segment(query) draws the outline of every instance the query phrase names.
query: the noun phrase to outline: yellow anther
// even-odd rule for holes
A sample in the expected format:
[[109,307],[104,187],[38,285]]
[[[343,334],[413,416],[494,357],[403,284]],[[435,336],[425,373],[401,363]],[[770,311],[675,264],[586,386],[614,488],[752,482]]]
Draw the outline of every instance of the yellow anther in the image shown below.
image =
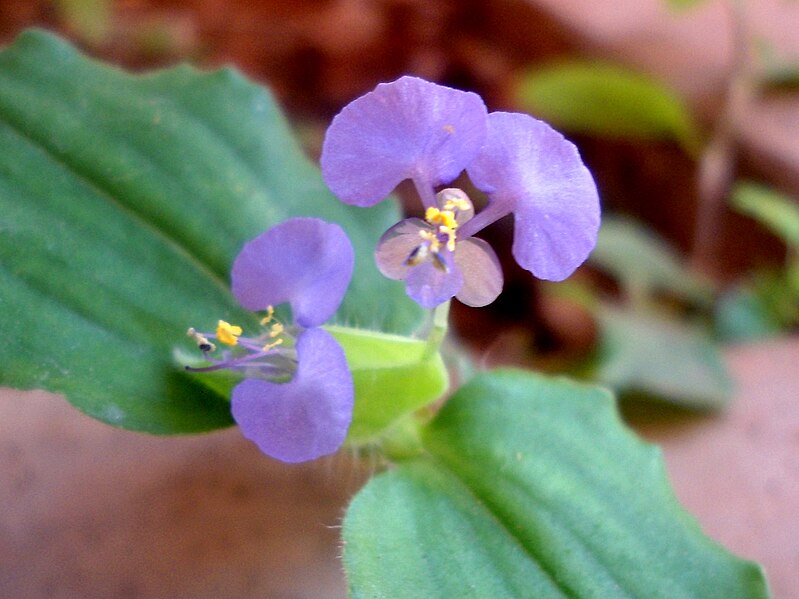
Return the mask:
[[274,308],[272,305],[268,305],[270,306],[267,306],[267,314],[261,319],[260,324],[265,325],[266,325],[270,322],[271,322],[274,316]]
[[440,213],[439,209],[435,207],[428,207],[425,212],[425,219],[428,223],[432,223],[437,218]]
[[284,327],[281,323],[277,322],[272,325],[269,333],[269,337],[272,338],[278,337],[280,335],[284,332]]
[[277,346],[281,345],[283,343],[283,339],[281,338],[262,346],[262,351],[268,351],[272,349]]
[[219,320],[216,331],[217,338],[220,342],[230,346],[234,346],[238,344],[238,338],[242,333],[242,328],[236,325],[232,325],[222,320]]
[[430,207],[426,209],[425,220],[432,225],[442,225],[451,229],[457,229],[458,224],[455,218],[455,214],[450,210],[440,210],[435,207]]

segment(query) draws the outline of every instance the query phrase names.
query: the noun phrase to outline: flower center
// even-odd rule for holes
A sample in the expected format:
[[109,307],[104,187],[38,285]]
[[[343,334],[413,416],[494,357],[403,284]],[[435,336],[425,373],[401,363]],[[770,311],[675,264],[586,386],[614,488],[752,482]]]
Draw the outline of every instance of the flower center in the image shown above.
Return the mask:
[[[215,333],[202,333],[191,327],[186,334],[194,340],[206,359],[213,363],[209,366],[197,367],[186,366],[187,370],[195,372],[206,372],[224,369],[244,371],[251,377],[260,377],[272,380],[279,380],[292,376],[296,368],[296,352],[294,348],[294,336],[286,330],[283,324],[275,319],[273,306],[268,306],[266,315],[259,322],[265,328],[257,337],[244,337],[242,328],[219,319]],[[224,350],[220,358],[210,356],[217,350],[217,346],[209,339],[214,339],[220,343],[234,349]],[[287,347],[280,347],[288,340]]]
[[425,213],[425,221],[429,227],[418,231],[423,242],[411,251],[404,263],[409,266],[416,266],[429,258],[433,260],[435,266],[445,272],[449,271],[448,260],[441,255],[443,249],[450,253],[455,252],[457,236],[456,232],[459,226],[473,215],[473,206],[467,194],[458,188],[449,188],[441,191],[435,196],[439,207],[428,207]]

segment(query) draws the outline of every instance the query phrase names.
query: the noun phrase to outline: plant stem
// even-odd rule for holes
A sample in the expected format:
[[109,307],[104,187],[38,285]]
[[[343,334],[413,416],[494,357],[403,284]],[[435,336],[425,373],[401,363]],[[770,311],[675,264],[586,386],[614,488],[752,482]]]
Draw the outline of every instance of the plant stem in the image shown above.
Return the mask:
[[750,71],[749,45],[743,0],[729,0],[725,4],[730,19],[733,55],[730,73],[721,113],[715,124],[711,137],[700,158],[697,177],[697,191],[698,205],[693,239],[692,260],[694,267],[701,272],[712,272],[716,264],[720,237],[720,217],[734,177],[736,157],[737,125],[742,120],[755,92],[755,88]]
[[395,423],[382,439],[380,445],[381,452],[385,458],[391,462],[396,463],[417,457],[424,452],[421,436],[421,424],[414,414],[408,414]]
[[425,351],[425,357],[437,351],[440,347],[445,337],[448,330],[448,318],[451,301],[447,301],[434,308],[432,312],[432,317],[431,328],[428,334],[427,341],[427,345]]

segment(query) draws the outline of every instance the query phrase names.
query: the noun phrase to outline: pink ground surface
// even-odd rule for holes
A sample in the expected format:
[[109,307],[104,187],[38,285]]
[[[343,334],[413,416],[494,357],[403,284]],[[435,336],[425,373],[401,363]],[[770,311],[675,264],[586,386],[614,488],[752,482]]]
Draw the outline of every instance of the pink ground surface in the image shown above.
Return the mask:
[[[206,435],[176,438],[153,437],[113,429],[79,414],[57,395],[1,390],[0,403],[0,596],[17,598],[90,597],[298,598],[321,599],[346,596],[338,560],[338,525],[347,500],[364,478],[347,455],[310,465],[290,467],[268,460],[234,430]],[[634,420],[644,436],[661,444],[678,499],[697,517],[706,533],[738,554],[764,563],[777,599],[799,598],[799,380],[799,339],[729,349],[726,356],[739,388],[730,411],[718,417],[675,416]]]

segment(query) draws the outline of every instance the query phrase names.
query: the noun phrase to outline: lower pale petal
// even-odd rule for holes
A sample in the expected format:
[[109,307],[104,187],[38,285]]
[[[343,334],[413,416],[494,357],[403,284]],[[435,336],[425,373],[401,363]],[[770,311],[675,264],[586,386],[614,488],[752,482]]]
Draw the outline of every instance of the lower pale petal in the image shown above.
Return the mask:
[[379,240],[375,253],[375,258],[378,268],[383,275],[390,279],[401,280],[406,277],[410,268],[406,263],[408,258],[415,249],[419,247],[422,240],[418,232],[431,228],[418,218],[410,218],[402,221],[387,230]]
[[463,285],[463,277],[459,269],[453,263],[446,272],[435,265],[432,260],[428,260],[410,269],[405,279],[407,294],[423,308],[432,309],[444,302],[449,300],[457,294]]
[[481,239],[471,238],[458,242],[455,253],[455,263],[463,275],[463,286],[455,297],[464,304],[474,307],[481,307],[492,303],[499,295],[503,286],[503,275],[499,260],[490,245]]
[[304,331],[297,340],[298,368],[292,380],[283,384],[257,379],[246,379],[234,388],[231,401],[232,413],[244,436],[257,444],[265,454],[285,462],[304,462],[335,452],[343,443],[352,418],[353,400],[353,383],[343,350],[335,339],[323,329],[316,328]]

